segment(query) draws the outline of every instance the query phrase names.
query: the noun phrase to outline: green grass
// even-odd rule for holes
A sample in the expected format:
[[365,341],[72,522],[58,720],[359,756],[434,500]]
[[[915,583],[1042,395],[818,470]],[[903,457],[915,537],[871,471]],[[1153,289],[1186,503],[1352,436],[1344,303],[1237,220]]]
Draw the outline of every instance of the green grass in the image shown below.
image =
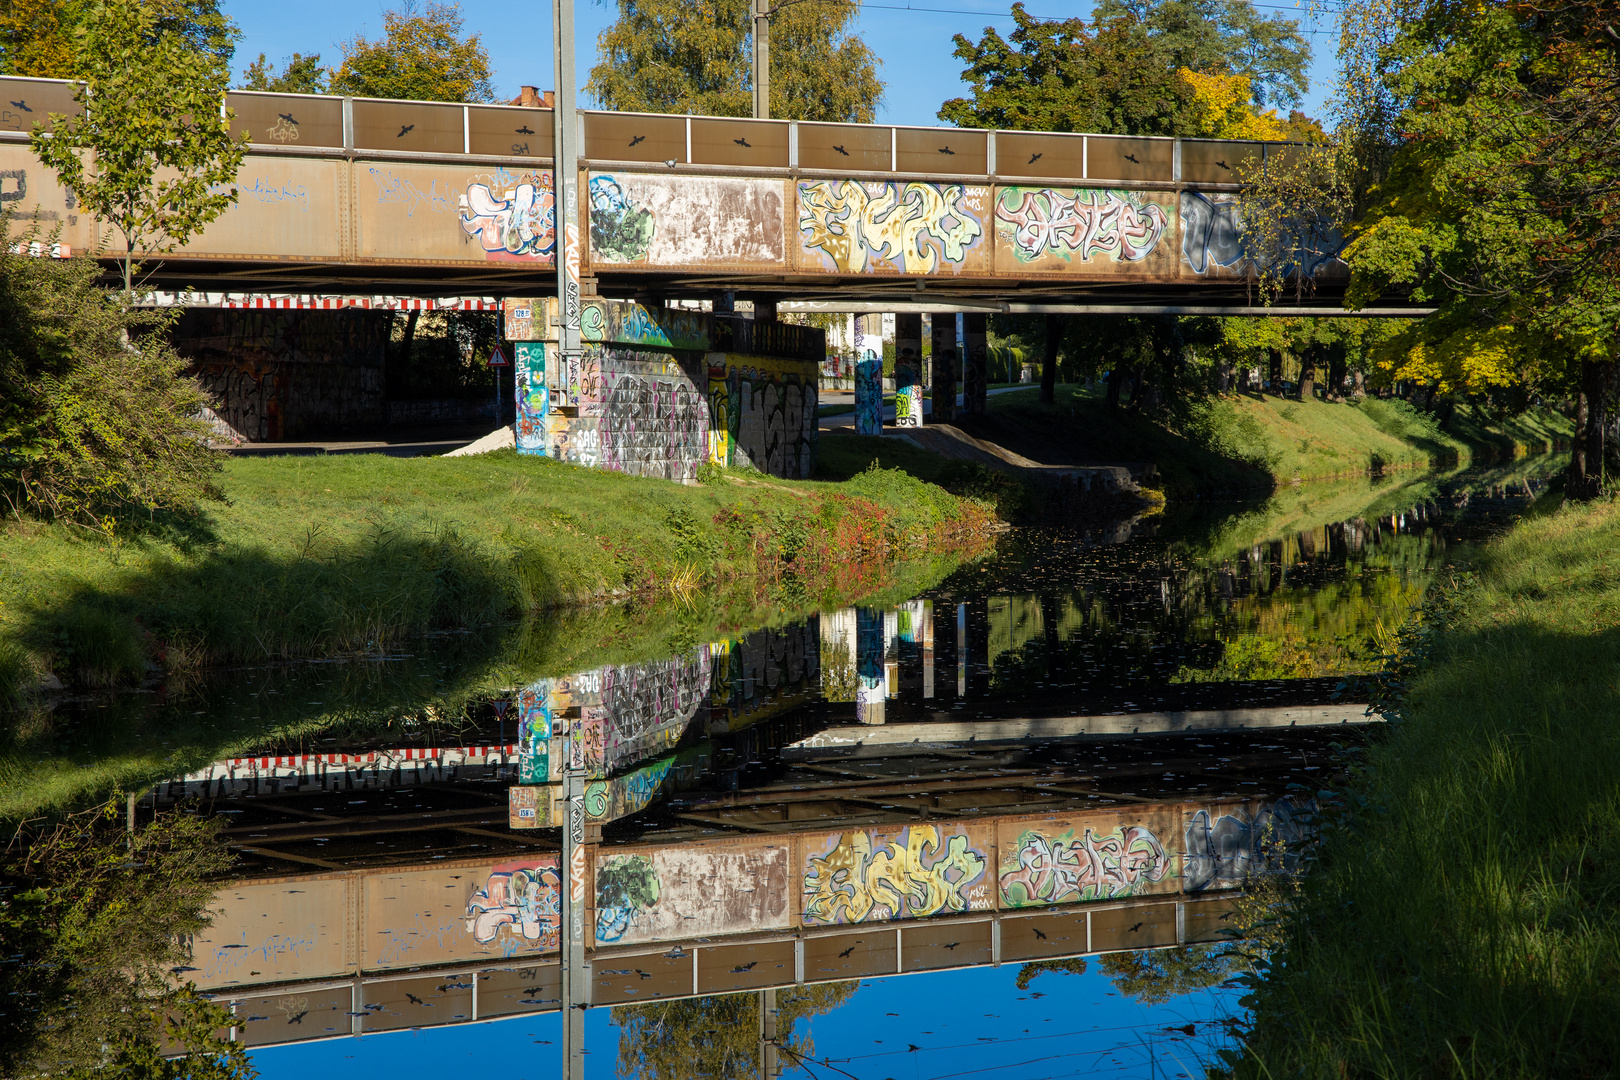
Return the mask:
[[1255,1018],[1235,1072],[1242,1077],[1432,1076],[1521,1077],[1613,1075],[1620,1052],[1620,750],[1620,504],[1558,509],[1551,495],[1533,517],[1485,547],[1474,580],[1433,603],[1425,631],[1408,637],[1399,722],[1368,746],[1283,931],[1284,946],[1255,992]]
[[36,522],[6,524],[0,538],[0,679],[25,683],[47,671],[86,686],[130,681],[150,662],[165,666],[243,662],[372,651],[428,630],[486,625],[596,598],[790,581],[809,596],[840,588],[855,566],[970,547],[994,520],[988,508],[899,473],[863,472],[837,483],[780,481],[754,473],[709,471],[710,484],[688,486],[567,465],[506,452],[473,457],[401,459],[367,455],[233,459],[224,474],[228,504],[211,506],[199,522],[161,523],[117,537]]
[[1569,421],[1548,409],[1491,425],[1467,405],[1459,408],[1448,432],[1435,419],[1403,402],[1368,399],[1355,404],[1244,395],[1214,399],[1199,406],[1182,430],[1174,431],[1124,409],[1110,409],[1099,393],[1074,385],[1059,385],[1054,404],[1041,404],[1036,386],[991,397],[986,419],[961,422],[964,429],[1039,461],[1055,464],[1148,463],[1156,464],[1166,494],[1172,498],[1266,492],[1281,483],[1358,475],[1374,470],[1457,464],[1479,456],[1542,451],[1571,436]]

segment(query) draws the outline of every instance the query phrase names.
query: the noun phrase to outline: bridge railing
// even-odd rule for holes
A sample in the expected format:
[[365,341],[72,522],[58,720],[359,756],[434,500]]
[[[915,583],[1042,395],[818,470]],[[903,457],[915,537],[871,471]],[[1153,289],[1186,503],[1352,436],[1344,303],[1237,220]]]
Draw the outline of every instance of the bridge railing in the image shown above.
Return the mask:
[[[961,179],[1057,181],[1119,185],[1187,184],[1207,188],[1238,183],[1245,163],[1272,161],[1289,143],[816,122],[593,111],[577,113],[583,149],[582,165],[605,164],[860,176],[871,175]],[[224,96],[233,132],[245,133],[256,151],[376,157],[550,161],[553,147],[553,110],[543,108],[231,91]],[[4,77],[0,79],[0,140],[24,138],[37,121],[49,129],[49,114],[78,115],[72,81]]]

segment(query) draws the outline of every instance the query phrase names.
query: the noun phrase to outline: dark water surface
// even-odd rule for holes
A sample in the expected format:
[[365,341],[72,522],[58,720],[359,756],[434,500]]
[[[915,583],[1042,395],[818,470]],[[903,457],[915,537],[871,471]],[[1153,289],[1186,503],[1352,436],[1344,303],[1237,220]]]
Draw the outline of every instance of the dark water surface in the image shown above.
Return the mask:
[[1368,730],[1355,676],[1372,673],[1429,584],[1526,508],[1557,463],[1529,461],[1500,469],[1287,489],[1261,506],[1211,505],[1083,532],[1013,531],[990,556],[901,603],[829,611],[786,625],[682,643],[672,652],[538,679],[510,656],[493,666],[465,636],[425,643],[411,655],[242,673],[182,699],[67,702],[17,745],[3,776],[37,767],[43,791],[77,792],[89,776],[142,786],[137,821],[170,806],[218,816],[240,863],[217,897],[215,926],[195,937],[192,979],[232,1007],[255,1066],[268,1078],[371,1068],[411,1076],[490,1068],[512,1078],[560,1076],[561,775],[569,765],[586,772],[586,1076],[756,1076],[773,1058],[782,1075],[910,1080],[964,1076],[1195,1076],[1225,1040],[1243,969],[1223,931],[1253,914],[1241,896],[1255,872],[1292,868],[1341,743]]

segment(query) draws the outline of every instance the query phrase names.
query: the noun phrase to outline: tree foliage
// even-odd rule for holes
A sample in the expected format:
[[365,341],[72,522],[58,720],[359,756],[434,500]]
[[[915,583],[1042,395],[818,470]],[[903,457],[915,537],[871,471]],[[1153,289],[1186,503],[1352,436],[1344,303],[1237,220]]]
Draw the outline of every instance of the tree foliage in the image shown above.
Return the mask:
[[[198,384],[182,376],[186,363],[160,339],[165,318],[153,311],[127,308],[124,298],[97,286],[98,266],[87,254],[64,260],[27,255],[31,237],[17,238],[22,252],[11,252],[14,238],[0,217],[0,488],[11,509],[113,530],[119,519],[159,512],[190,511],[204,498],[217,498],[218,455],[204,444],[207,428],[199,416],[208,401]],[[145,337],[136,348],[130,333]]]
[[383,12],[384,36],[374,41],[358,35],[342,44],[343,61],[331,75],[330,91],[335,94],[382,98],[460,102],[489,102],[494,100],[488,56],[479,34],[463,35],[463,17],[458,5],[430,2],[420,10],[410,1],[401,8]]
[[[86,33],[91,31],[100,5],[93,0],[8,0],[0,6],[0,73],[35,78],[70,78],[79,75],[79,61],[86,53]],[[156,34],[173,33],[191,50],[205,53],[221,64],[229,63],[239,34],[233,22],[219,10],[218,0],[148,0],[155,17],[152,34],[142,40],[145,45],[156,45]]]
[[1353,273],[1349,302],[1360,307],[1391,293],[1438,307],[1434,316],[1407,335],[1405,367],[1443,384],[1478,390],[1513,382],[1567,385],[1574,390],[1581,427],[1571,470],[1570,493],[1585,497],[1601,489],[1608,401],[1613,391],[1620,315],[1620,227],[1620,45],[1609,31],[1620,12],[1613,0],[1558,0],[1460,8],[1433,0],[1380,0],[1369,14],[1346,22],[1341,56],[1347,79],[1371,84],[1348,98],[1360,107],[1344,123],[1346,143],[1385,146],[1386,167],[1371,179],[1369,205],[1346,252]]
[[[598,62],[592,67],[586,91],[603,109],[724,116],[752,115],[752,22],[748,0],[617,0],[618,19],[598,36]],[[858,0],[826,0],[780,6],[770,19],[770,115],[777,118],[834,122],[873,122],[884,88],[876,73],[880,60],[849,27],[858,11]]]
[[139,253],[167,251],[184,242],[236,201],[234,181],[246,151],[246,136],[233,140],[219,109],[227,81],[226,63],[218,54],[199,48],[182,27],[164,27],[162,6],[152,0],[107,0],[97,6],[81,36],[82,48],[74,72],[85,81],[74,92],[84,111],[74,118],[51,113],[51,131],[35,123],[30,148],[46,167],[53,169],[85,209],[119,229],[126,243],[122,258],[126,295],[131,290],[134,262]]
[[[194,1077],[200,1080],[252,1075],[241,1047],[216,1036],[217,1029],[230,1024],[228,1013],[188,988],[175,988],[171,972],[189,965],[188,937],[210,924],[206,908],[215,890],[209,879],[230,867],[230,856],[218,842],[213,821],[173,811],[129,835],[118,825],[122,796],[54,826],[23,827],[0,859],[0,992],[10,1004],[0,1012],[0,1074],[18,1076],[40,1071],[71,1076]],[[158,1054],[165,1034],[192,1057],[167,1063]]]
[[1248,0],[1161,0],[1157,2],[1111,2],[1098,5],[1092,23],[1079,18],[1042,21],[1028,14],[1021,1],[1011,8],[1016,27],[1007,38],[988,28],[977,43],[957,34],[955,55],[967,64],[962,76],[973,96],[944,102],[939,117],[956,125],[1007,129],[1147,135],[1207,135],[1213,82],[1201,84],[1182,75],[1247,79],[1220,87],[1222,94],[1241,84],[1248,96],[1236,105],[1246,110],[1264,105],[1267,100],[1294,103],[1308,86],[1304,66],[1310,53],[1294,21],[1277,16],[1262,18]]
[[284,93],[327,94],[330,71],[321,65],[320,53],[306,55],[295,52],[285,63],[279,72],[275,71],[262,51],[247,70],[243,89]]
[[[759,994],[752,992],[613,1007],[612,1020],[621,1028],[618,1064],[620,1075],[641,1077],[645,1080],[682,1080],[696,1075],[721,1080],[746,1080],[758,1075]],[[791,1069],[798,1059],[815,1056],[814,1043],[793,1037],[796,1021],[830,1012],[851,998],[859,983],[838,982],[777,991],[778,1037],[784,1066]]]

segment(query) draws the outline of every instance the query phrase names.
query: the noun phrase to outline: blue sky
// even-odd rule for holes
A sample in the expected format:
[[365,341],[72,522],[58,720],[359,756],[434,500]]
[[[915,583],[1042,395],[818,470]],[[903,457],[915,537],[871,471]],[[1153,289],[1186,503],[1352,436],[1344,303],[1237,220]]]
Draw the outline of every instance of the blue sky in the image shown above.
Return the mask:
[[[836,1066],[844,1075],[821,1066],[814,1071],[826,1080],[954,1080],[1054,1080],[1095,1075],[1147,1080],[1202,1076],[1199,1066],[1219,1043],[1221,1029],[1212,1022],[1235,1011],[1238,991],[1203,991],[1151,1008],[1121,996],[1094,963],[1085,974],[1043,973],[1024,991],[1014,985],[1021,965],[1016,964],[868,980],[840,1008],[808,1022],[817,1057]],[[452,1027],[388,1033],[266,1049],[250,1055],[263,1080],[306,1080],[314,1076],[446,1077],[488,1074],[507,1080],[547,1080],[560,1074],[560,1019],[552,1014]],[[613,1080],[619,1034],[607,1007],[587,1011],[587,1080]],[[807,1078],[806,1071],[786,1070],[786,1077]],[[1192,1036],[1176,1029],[1191,1023],[1196,1027]]]
[[[916,6],[906,10],[907,0],[874,0],[861,14],[857,30],[884,63],[879,75],[889,86],[878,120],[889,123],[928,125],[940,123],[934,115],[942,102],[966,92],[960,80],[961,62],[952,56],[952,36],[959,32],[976,39],[987,25],[1006,33],[1011,29],[1010,0],[912,0]],[[339,43],[358,33],[374,38],[381,33],[383,12],[397,0],[226,0],[222,6],[244,32],[236,60],[239,73],[261,52],[277,62],[294,53],[318,52],[329,62],[340,57]],[[522,84],[552,87],[552,15],[549,3],[519,4],[489,0],[462,0],[467,30],[481,34],[492,62],[497,93],[513,97]],[[1310,23],[1303,0],[1257,0],[1265,12],[1297,12],[1302,26],[1316,53],[1305,110],[1319,117],[1332,72],[1332,26],[1327,16]],[[576,0],[576,56],[581,83],[595,60],[597,34],[613,20],[613,7],[593,0]],[[1027,0],[1026,8],[1036,16],[1090,15],[1091,5],[1060,0]]]

